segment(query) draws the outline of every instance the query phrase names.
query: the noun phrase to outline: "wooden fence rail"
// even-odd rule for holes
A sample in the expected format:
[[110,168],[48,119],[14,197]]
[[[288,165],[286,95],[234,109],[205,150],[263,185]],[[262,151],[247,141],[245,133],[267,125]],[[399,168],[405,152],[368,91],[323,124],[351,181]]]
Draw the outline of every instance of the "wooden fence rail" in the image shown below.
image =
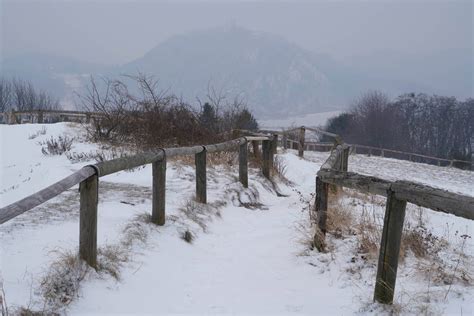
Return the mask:
[[235,150],[239,150],[239,180],[244,187],[248,187],[248,146],[250,141],[258,150],[258,142],[262,142],[262,172],[265,177],[270,178],[273,167],[273,155],[276,148],[277,138],[265,136],[248,136],[228,141],[223,143],[200,146],[173,148],[161,148],[157,150],[128,157],[124,157],[102,162],[84,167],[78,171],[46,188],[21,200],[0,209],[0,225],[57,196],[75,185],[79,184],[80,191],[79,248],[80,258],[86,261],[91,266],[95,267],[97,263],[97,222],[99,186],[99,178],[117,172],[145,165],[152,164],[152,222],[158,225],[165,225],[166,162],[169,157],[194,155],[196,167],[196,200],[201,203],[207,203],[207,180],[206,169],[207,153]]
[[347,157],[351,147],[347,145],[339,145],[332,152],[317,174],[316,181],[316,195],[314,207],[314,211],[317,215],[314,243],[319,250],[324,250],[324,237],[326,233],[326,225],[328,198],[328,186],[332,185],[354,189],[365,193],[381,195],[387,197],[386,207],[377,269],[376,282],[374,293],[374,300],[384,304],[391,304],[393,301],[401,240],[407,202],[438,211],[469,219],[474,221],[474,197],[459,194],[417,183],[406,181],[390,181],[370,176],[363,175],[347,171]]

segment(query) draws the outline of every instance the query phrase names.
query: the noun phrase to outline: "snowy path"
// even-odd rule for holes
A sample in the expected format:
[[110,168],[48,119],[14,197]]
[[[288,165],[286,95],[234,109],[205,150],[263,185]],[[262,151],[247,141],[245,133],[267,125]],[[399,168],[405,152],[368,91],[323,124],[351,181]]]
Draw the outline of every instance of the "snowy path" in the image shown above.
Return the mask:
[[[164,227],[153,228],[146,243],[134,246],[133,259],[122,268],[120,282],[108,277],[101,278],[93,277],[83,282],[79,296],[67,310],[67,314],[168,314],[172,313],[197,314],[332,314],[343,315],[356,313],[370,304],[373,291],[374,271],[369,269],[364,276],[348,276],[347,271],[356,267],[360,263],[351,261],[353,246],[349,240],[339,243],[335,252],[324,254],[312,252],[301,255],[308,249],[301,242],[301,238],[310,236],[299,231],[301,224],[308,224],[307,211],[302,211],[315,188],[315,174],[329,153],[305,153],[306,159],[299,159],[293,150],[281,155],[286,162],[288,178],[296,184],[292,187],[280,184],[281,191],[289,196],[277,198],[255,169],[251,169],[249,182],[257,188],[264,208],[252,210],[234,205],[225,190],[235,187],[237,171],[235,165],[232,169],[210,168],[208,186],[209,201],[225,200],[230,203],[221,210],[222,216],[209,223],[207,232],[199,232],[192,245],[180,239],[180,227],[170,219]],[[78,236],[77,187],[52,201],[38,208],[32,213],[28,213],[0,227],[0,270],[9,306],[27,306],[39,297],[36,290],[50,263],[57,258],[55,249],[76,250]],[[14,126],[15,137],[2,139],[3,145],[22,145],[21,158],[13,150],[2,155],[1,206],[17,200],[79,168],[88,162],[73,164],[64,157],[44,157],[36,141],[73,131],[64,124],[47,125],[48,133],[32,140],[27,137],[39,129],[37,125]],[[104,178],[101,186],[98,227],[98,246],[116,243],[124,227],[135,215],[150,211],[151,167],[147,167],[130,172],[121,172]],[[350,158],[349,167],[352,171],[379,176],[390,180],[401,179],[416,181],[466,194],[474,195],[474,177],[472,172],[389,159],[357,155]],[[193,167],[170,163],[167,178],[167,216],[180,216],[179,209],[194,194],[194,171]],[[437,228],[464,231],[471,223],[449,215],[430,212],[431,226]],[[414,280],[409,273],[403,276],[401,271],[399,289],[416,287],[422,289],[426,282]],[[466,313],[469,303],[450,297],[450,309],[457,311],[461,303]],[[78,152],[93,150],[95,145],[86,143],[76,143],[75,148]],[[119,201],[131,201],[134,205],[124,204]],[[468,298],[472,298],[472,290],[468,289]]]

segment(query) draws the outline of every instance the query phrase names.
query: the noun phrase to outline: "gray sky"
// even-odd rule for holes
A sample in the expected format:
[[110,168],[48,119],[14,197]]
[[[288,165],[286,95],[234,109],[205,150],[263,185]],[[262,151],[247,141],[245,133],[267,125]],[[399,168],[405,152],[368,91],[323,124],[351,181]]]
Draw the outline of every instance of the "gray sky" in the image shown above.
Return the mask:
[[175,1],[171,2],[155,1],[49,1],[1,0],[1,36],[2,55],[7,56],[32,52],[38,52],[72,57],[85,61],[111,64],[124,63],[140,56],[160,42],[173,35],[193,30],[209,28],[233,23],[251,29],[279,34],[307,49],[346,59],[353,55],[369,55],[374,52],[387,51],[420,56],[435,51],[463,51],[472,56],[473,38],[473,1],[335,1],[331,2],[285,1],[221,1],[217,2],[203,1]]

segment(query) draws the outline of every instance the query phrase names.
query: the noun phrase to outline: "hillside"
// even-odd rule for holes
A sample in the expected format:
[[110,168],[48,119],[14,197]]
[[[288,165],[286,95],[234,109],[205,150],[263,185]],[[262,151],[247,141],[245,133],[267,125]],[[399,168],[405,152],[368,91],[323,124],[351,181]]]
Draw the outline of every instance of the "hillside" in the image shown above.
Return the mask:
[[[299,159],[292,150],[278,152],[278,158],[287,169],[286,176],[290,182],[276,180],[277,189],[284,196],[276,196],[275,187],[261,176],[257,168],[249,168],[250,189],[244,190],[236,180],[237,169],[235,157],[224,164],[210,164],[208,171],[209,206],[205,207],[194,202],[194,166],[186,161],[169,161],[166,198],[167,224],[163,227],[153,226],[142,219],[151,209],[151,166],[101,177],[100,186],[98,232],[99,260],[109,265],[97,272],[73,265],[65,265],[77,251],[78,217],[78,195],[76,186],[51,201],[0,226],[0,281],[11,312],[21,306],[33,310],[48,311],[57,303],[58,293],[68,290],[60,299],[74,299],[69,306],[61,307],[60,312],[68,314],[100,314],[111,313],[134,314],[152,313],[157,314],[262,314],[378,314],[392,311],[403,314],[469,314],[473,312],[472,262],[474,254],[472,239],[471,221],[409,205],[405,228],[407,234],[418,232],[429,252],[419,257],[412,252],[414,248],[406,248],[398,273],[395,306],[390,310],[372,302],[376,266],[372,251],[361,249],[363,233],[370,228],[371,237],[377,243],[377,228],[383,218],[384,200],[377,197],[369,198],[346,189],[337,206],[342,213],[340,230],[328,235],[329,253],[320,253],[308,247],[312,237],[308,214],[314,191],[314,176],[329,153],[305,153],[306,159]],[[31,124],[12,126],[0,125],[2,148],[13,149],[2,153],[1,170],[0,207],[16,201],[94,161],[90,158],[80,161],[63,156],[46,156],[41,153],[41,142],[63,134],[76,138],[68,155],[99,152],[107,156],[113,154],[107,149],[88,142],[79,126],[63,123],[45,125]],[[473,172],[382,158],[356,155],[349,158],[349,170],[389,179],[407,179],[474,196]],[[59,277],[64,287],[45,296],[44,289]],[[191,244],[182,239],[185,231],[190,231],[194,237]]]
[[[380,89],[394,96],[407,92],[414,91],[433,92],[433,85],[418,81],[414,74],[402,76],[391,68],[381,70],[377,65],[369,69],[365,65],[370,62],[361,58],[346,62],[336,61],[330,56],[307,50],[279,36],[233,26],[197,31],[174,36],[160,43],[141,57],[123,65],[105,66],[77,61],[66,57],[50,56],[42,54],[30,54],[2,59],[2,75],[8,77],[18,77],[32,81],[35,86],[49,91],[60,98],[64,106],[71,108],[74,104],[74,92],[83,93],[90,76],[106,76],[116,78],[126,74],[136,74],[140,72],[151,75],[158,79],[161,88],[182,97],[185,101],[196,105],[196,98],[205,99],[209,86],[230,98],[239,97],[245,100],[258,117],[264,119],[340,110],[366,90]],[[378,64],[382,57],[377,57]]]

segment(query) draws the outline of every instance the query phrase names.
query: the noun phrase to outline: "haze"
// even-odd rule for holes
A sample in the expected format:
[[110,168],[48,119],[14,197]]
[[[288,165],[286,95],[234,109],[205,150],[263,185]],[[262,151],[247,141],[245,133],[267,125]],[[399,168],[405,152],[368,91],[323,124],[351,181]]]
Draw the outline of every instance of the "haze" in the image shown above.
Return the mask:
[[[337,1],[333,2],[285,1],[274,2],[268,1],[178,1],[172,2],[150,1],[2,1],[2,58],[35,52],[70,57],[83,61],[112,65],[124,64],[140,57],[161,42],[177,34],[234,24],[248,29],[276,34],[308,50],[318,53],[324,53],[339,61],[352,66],[366,68],[368,72],[406,73],[413,70],[413,66],[431,60],[430,64],[420,66],[410,77],[420,76],[418,81],[425,86],[436,87],[430,91],[466,98],[473,96],[473,6],[472,1],[431,2],[427,1]],[[438,70],[434,69],[437,65],[444,65]]]

